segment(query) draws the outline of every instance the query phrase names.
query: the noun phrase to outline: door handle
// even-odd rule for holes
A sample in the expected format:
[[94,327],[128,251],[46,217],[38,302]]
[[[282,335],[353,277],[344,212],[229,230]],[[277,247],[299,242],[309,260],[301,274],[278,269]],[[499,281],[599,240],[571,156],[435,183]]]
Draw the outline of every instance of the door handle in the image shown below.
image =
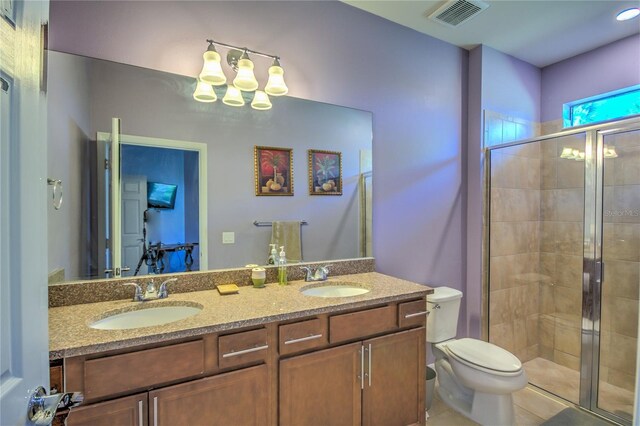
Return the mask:
[[361,382],[361,389],[364,389],[364,345],[361,345],[361,347],[359,351],[361,360],[361,366],[360,373],[359,377]]
[[154,426],[157,426],[158,424],[158,397],[154,397],[153,404],[154,405],[153,410],[153,422]]
[[121,271],[124,272],[130,271],[130,267],[126,266],[125,266],[121,268]]
[[371,387],[372,381],[372,346],[370,342],[368,345],[368,381],[369,387]]
[[83,394],[78,392],[74,393],[60,393],[49,395],[43,387],[39,385],[31,395],[28,402],[28,411],[27,415],[30,421],[37,425],[50,425],[57,412],[58,408],[69,408],[81,404],[84,398]]

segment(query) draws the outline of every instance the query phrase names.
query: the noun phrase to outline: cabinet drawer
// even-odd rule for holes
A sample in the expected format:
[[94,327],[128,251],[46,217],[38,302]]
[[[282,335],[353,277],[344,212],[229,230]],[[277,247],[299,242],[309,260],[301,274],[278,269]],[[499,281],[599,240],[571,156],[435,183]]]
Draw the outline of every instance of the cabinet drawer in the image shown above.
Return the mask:
[[396,316],[397,308],[395,304],[383,307],[345,314],[330,317],[330,342],[333,343],[351,340],[389,331],[396,329],[397,320]]
[[202,340],[179,344],[85,361],[84,368],[84,391],[86,399],[91,400],[114,394],[131,391],[198,375],[204,372],[204,344]]
[[268,343],[267,338],[267,330],[264,328],[222,336],[218,338],[219,356],[219,368],[227,368],[240,365],[265,361],[267,356]]
[[400,327],[423,326],[426,324],[426,318],[428,314],[426,307],[426,300],[419,300],[417,301],[401,303],[399,305],[398,322]]
[[279,326],[279,351],[281,355],[284,355],[310,349],[318,348],[328,345],[328,340],[326,319],[317,318]]

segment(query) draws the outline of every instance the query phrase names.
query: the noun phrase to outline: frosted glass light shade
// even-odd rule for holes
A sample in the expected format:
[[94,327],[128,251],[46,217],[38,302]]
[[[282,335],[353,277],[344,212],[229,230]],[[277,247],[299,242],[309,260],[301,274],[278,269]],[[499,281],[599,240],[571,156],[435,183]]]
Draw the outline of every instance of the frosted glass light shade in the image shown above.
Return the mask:
[[229,85],[225,94],[223,98],[223,103],[227,105],[232,106],[238,107],[243,106],[245,102],[239,89],[233,85]]
[[272,105],[268,96],[264,91],[257,90],[251,104],[251,108],[258,110],[268,110],[272,108]]
[[193,94],[193,98],[197,101],[202,102],[216,102],[217,98],[216,94],[211,84],[200,81],[198,81],[195,90]]
[[233,82],[234,86],[239,89],[243,91],[255,91],[258,87],[258,82],[256,79],[253,71],[254,67],[253,62],[249,59],[245,58],[238,61],[238,70],[237,75]]
[[203,68],[199,76],[200,80],[209,84],[216,86],[226,84],[226,77],[222,70],[220,62],[220,55],[216,51],[208,50],[203,55],[204,63]]
[[285,83],[283,75],[284,75],[284,71],[281,66],[276,65],[272,65],[268,70],[269,78],[265,88],[266,93],[273,96],[282,96],[288,93],[288,88]]

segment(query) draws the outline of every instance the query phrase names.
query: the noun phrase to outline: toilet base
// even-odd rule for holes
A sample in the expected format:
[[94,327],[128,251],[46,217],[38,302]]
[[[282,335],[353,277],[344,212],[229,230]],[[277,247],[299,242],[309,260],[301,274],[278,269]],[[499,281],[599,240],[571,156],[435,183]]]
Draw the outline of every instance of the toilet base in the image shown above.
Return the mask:
[[512,394],[491,394],[472,390],[460,384],[453,373],[450,364],[445,360],[441,359],[436,362],[436,369],[438,376],[438,381],[437,392],[444,403],[461,414],[483,425],[500,426],[504,425],[507,426],[515,424],[515,415]]

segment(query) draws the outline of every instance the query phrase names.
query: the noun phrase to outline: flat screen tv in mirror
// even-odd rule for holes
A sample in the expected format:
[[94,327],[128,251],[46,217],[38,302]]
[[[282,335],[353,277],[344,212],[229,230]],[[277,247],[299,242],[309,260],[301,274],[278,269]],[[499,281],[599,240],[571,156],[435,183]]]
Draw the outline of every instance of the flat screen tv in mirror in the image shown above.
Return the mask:
[[177,185],[154,182],[147,182],[147,207],[155,209],[167,209],[171,210],[175,208],[175,204],[177,189]]

